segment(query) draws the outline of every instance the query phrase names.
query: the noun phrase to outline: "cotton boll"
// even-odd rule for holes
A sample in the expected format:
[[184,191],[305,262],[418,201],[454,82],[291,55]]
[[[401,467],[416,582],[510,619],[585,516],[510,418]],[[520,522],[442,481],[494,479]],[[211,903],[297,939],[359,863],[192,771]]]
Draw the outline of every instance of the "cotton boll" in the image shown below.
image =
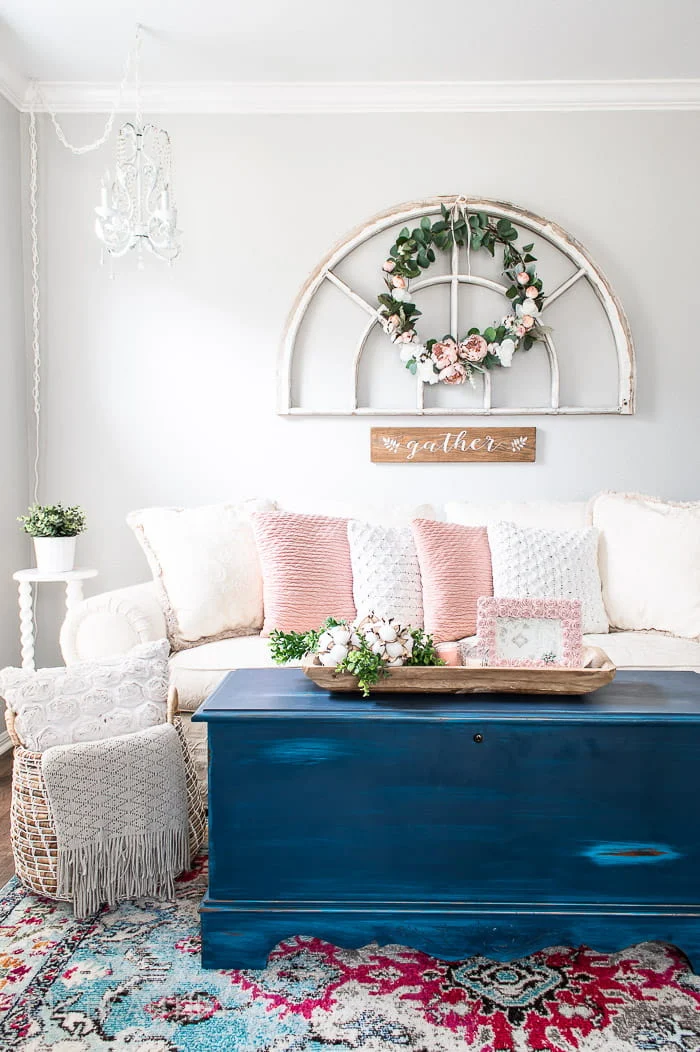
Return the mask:
[[318,659],[321,665],[325,667],[329,667],[334,666],[338,663],[331,658],[331,653],[326,652],[318,655]]
[[329,651],[328,656],[331,660],[330,663],[335,666],[347,658],[348,650],[346,646],[340,644],[336,644]]
[[381,640],[377,640],[371,647],[372,652],[381,656],[384,654],[385,648],[385,644]]
[[391,641],[386,643],[386,653],[388,658],[392,659],[399,658],[403,659],[405,651],[405,649],[402,643],[398,641]]
[[342,626],[337,626],[331,629],[329,633],[335,643],[345,645],[350,641],[351,635],[350,630],[344,625]]
[[396,630],[392,624],[384,623],[380,625],[378,634],[382,640],[388,643],[392,643],[396,640],[397,636]]
[[378,641],[378,637],[374,632],[370,630],[365,632],[365,640],[370,647],[373,647]]
[[328,650],[332,646],[334,641],[329,631],[324,631],[320,636],[318,642],[318,650]]

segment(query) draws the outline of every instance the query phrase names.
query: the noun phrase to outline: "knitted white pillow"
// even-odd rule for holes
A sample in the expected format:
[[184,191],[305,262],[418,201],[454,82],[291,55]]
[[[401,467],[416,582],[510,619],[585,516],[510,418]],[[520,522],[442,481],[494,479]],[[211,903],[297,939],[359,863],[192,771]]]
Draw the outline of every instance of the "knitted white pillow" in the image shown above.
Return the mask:
[[350,519],[348,523],[348,536],[353,576],[353,594],[358,620],[372,612],[379,617],[393,617],[403,626],[423,627],[422,586],[418,559],[410,527],[388,527]]
[[609,626],[603,603],[597,554],[598,548],[598,532],[595,528],[551,530],[534,527],[522,527],[510,522],[500,522],[488,526],[488,534],[491,551],[494,593],[496,597],[527,598],[579,599],[582,604],[583,633],[607,633]]
[[96,662],[82,662],[68,667],[50,668],[35,671],[11,667],[0,670],[0,693],[15,716],[15,729],[23,744],[32,751],[42,752],[51,746],[99,740],[142,730],[166,722],[169,645],[167,639],[138,645],[126,654]]
[[224,504],[187,508],[151,508],[130,513],[127,519],[145,553],[157,587],[167,626],[168,637],[174,650],[236,636],[255,634],[263,624],[263,590],[261,570],[250,518],[253,513],[274,510],[274,504],[266,500],[250,500],[235,504]]

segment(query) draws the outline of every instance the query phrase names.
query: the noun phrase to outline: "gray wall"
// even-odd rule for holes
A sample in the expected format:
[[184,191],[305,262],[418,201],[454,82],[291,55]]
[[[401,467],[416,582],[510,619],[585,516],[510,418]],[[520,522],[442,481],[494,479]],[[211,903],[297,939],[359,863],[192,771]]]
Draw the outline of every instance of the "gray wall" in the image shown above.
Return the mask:
[[2,366],[0,389],[0,488],[2,513],[0,519],[0,666],[18,663],[19,653],[16,587],[10,578],[13,571],[28,564],[29,547],[15,520],[26,507],[29,495],[26,444],[27,419],[24,356],[24,319],[21,220],[20,213],[20,115],[4,98],[0,97],[0,359]]
[[[147,578],[145,563],[123,520],[129,509],[152,504],[189,504],[259,494],[289,499],[299,493],[398,501],[494,498],[585,498],[601,488],[638,490],[680,500],[698,498],[698,400],[700,361],[697,344],[697,172],[700,167],[700,119],[697,113],[621,112],[439,115],[258,116],[166,117],[176,156],[175,175],[184,245],[182,258],[172,270],[153,261],[139,274],[132,259],[116,263],[114,280],[98,264],[99,246],[91,231],[101,173],[112,161],[112,150],[77,158],[67,153],[42,120],[46,343],[44,499],[84,503],[91,529],[79,543],[80,562],[100,567],[99,590]],[[510,200],[559,221],[586,245],[618,291],[631,323],[638,355],[638,412],[636,416],[521,419],[539,426],[537,465],[376,466],[369,463],[369,419],[281,419],[274,413],[277,347],[287,311],[307,273],[341,235],[382,208],[416,197],[459,192]],[[42,661],[52,659],[60,597],[47,598]],[[73,141],[93,139],[100,119],[74,116],[63,121]],[[597,367],[592,328],[575,360],[582,384]],[[5,526],[16,549],[12,506]],[[328,370],[333,370],[334,346],[328,342]]]

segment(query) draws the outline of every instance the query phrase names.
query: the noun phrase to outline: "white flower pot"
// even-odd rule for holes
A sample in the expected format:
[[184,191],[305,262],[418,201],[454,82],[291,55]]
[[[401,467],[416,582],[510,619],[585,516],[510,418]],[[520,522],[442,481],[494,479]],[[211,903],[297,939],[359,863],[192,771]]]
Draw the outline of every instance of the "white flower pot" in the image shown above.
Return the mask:
[[34,543],[37,569],[45,573],[60,573],[74,570],[76,537],[33,537]]

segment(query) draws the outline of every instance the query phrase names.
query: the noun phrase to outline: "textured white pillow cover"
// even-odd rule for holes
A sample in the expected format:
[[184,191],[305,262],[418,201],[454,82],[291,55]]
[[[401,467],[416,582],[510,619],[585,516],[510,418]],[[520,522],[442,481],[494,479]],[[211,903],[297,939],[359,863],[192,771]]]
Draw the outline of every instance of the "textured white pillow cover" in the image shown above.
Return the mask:
[[489,545],[491,549],[494,595],[498,597],[527,598],[578,599],[582,602],[583,633],[606,633],[609,628],[601,593],[601,582],[597,562],[598,532],[592,528],[564,530],[553,530],[518,526],[511,522],[500,522],[488,526]]
[[667,631],[677,636],[694,639],[700,637],[700,503],[672,503],[638,494],[602,493],[593,498],[589,506],[590,521],[601,531],[600,562],[604,599],[610,623],[619,629]]
[[254,512],[275,510],[275,505],[269,500],[251,500],[237,504],[223,504],[189,508],[151,508],[131,513],[127,519],[146,555],[157,586],[171,644],[174,650],[233,636],[252,634],[260,630],[263,622],[263,594],[261,570],[250,519]]
[[353,594],[358,620],[372,612],[378,617],[393,618],[402,626],[423,627],[422,585],[418,559],[411,527],[389,527],[351,520],[347,524],[353,579]]
[[52,746],[99,740],[139,731],[165,722],[168,686],[168,658],[170,649],[167,639],[138,645],[127,654],[96,662],[83,662],[67,667],[41,669],[37,671],[8,667],[0,671],[0,693],[15,716],[15,729],[23,744],[32,751],[41,752]]

